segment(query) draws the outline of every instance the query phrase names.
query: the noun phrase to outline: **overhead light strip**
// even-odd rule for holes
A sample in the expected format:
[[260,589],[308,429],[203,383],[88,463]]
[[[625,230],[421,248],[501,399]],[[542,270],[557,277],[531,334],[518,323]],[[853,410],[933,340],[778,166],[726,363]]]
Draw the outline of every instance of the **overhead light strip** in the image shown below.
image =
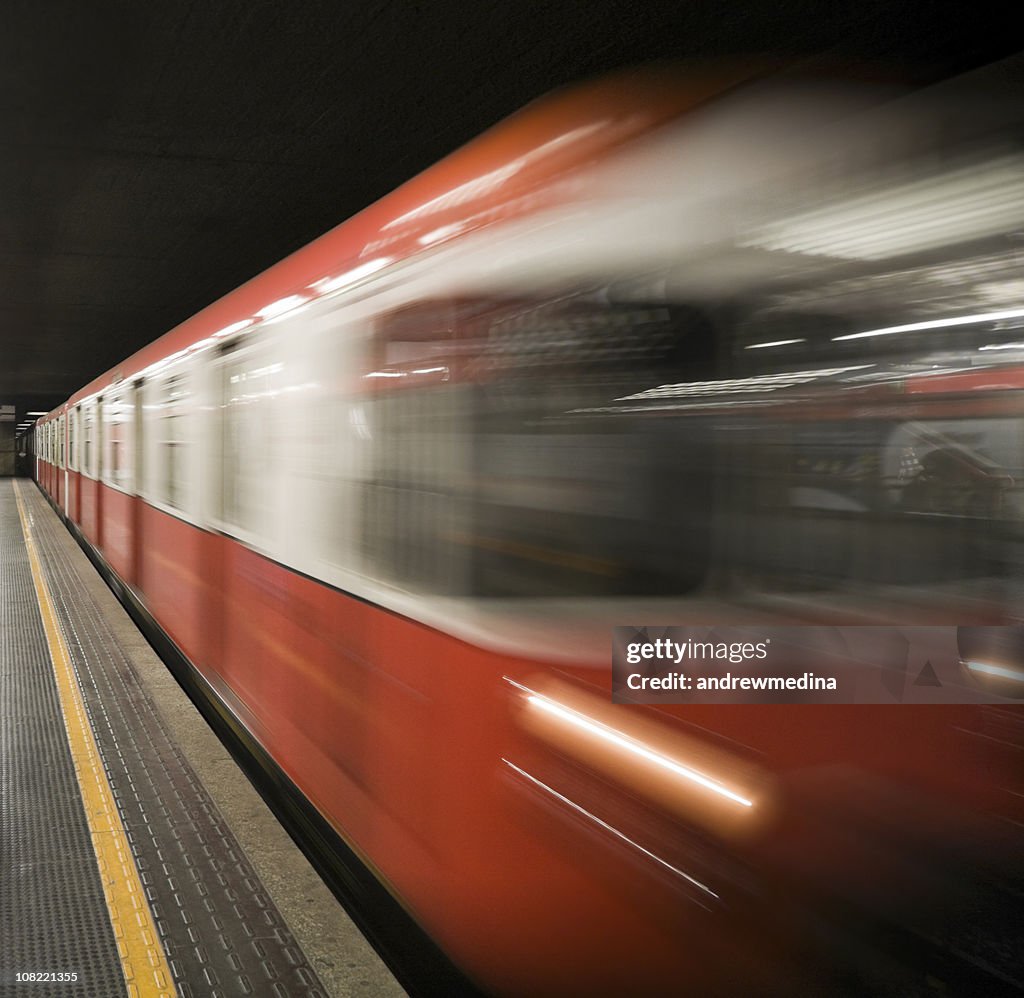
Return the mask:
[[948,328],[985,322],[991,322],[1024,317],[1024,308],[973,314],[951,318],[923,321],[879,328],[831,338],[834,342],[889,335],[931,329]]

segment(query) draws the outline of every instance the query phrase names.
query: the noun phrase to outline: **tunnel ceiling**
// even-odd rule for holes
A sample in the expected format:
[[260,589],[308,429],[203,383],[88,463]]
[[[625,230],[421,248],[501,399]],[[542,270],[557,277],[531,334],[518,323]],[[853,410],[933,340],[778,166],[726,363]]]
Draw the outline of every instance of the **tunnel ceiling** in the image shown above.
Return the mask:
[[559,85],[626,64],[671,57],[716,57],[764,51],[795,59],[866,60],[902,67],[920,81],[940,78],[1009,54],[1016,45],[1012,25],[975,6],[872,1],[835,5],[807,2],[612,0],[507,3],[496,0],[303,3],[224,0],[217,2],[9,2],[0,9],[0,403],[45,409],[218,297],[381,196],[536,96]]

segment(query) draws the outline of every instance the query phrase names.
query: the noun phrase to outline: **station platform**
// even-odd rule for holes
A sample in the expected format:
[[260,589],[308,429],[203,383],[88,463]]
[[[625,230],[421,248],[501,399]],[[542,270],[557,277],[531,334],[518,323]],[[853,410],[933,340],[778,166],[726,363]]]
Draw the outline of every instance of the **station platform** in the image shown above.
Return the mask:
[[28,995],[92,998],[227,998],[234,995],[314,998],[404,995],[398,983],[270,812],[111,593],[38,489],[29,479],[0,481],[0,998]]

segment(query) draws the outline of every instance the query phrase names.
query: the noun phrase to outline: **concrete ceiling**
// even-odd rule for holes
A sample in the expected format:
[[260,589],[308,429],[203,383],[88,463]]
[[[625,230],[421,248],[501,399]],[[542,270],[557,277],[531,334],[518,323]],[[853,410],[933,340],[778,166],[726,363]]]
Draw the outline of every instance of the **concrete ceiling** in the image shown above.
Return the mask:
[[390,190],[528,101],[558,85],[627,64],[669,57],[712,57],[764,51],[797,58],[848,58],[900,65],[918,80],[936,79],[1009,54],[1017,47],[1010,14],[996,15],[976,6],[871,0],[843,5],[794,0],[721,4],[715,0],[573,0],[509,3],[498,0],[396,0],[389,2],[222,0],[215,2],[5,0],[0,11],[0,401],[45,410],[137,348]]

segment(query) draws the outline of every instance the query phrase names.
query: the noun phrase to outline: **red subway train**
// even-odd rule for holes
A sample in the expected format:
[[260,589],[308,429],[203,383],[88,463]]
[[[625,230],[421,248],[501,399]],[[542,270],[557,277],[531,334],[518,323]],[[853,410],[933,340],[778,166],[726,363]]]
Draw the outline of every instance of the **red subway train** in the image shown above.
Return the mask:
[[1024,316],[1016,239],[1024,196],[1015,106],[870,83],[829,83],[758,67],[641,70],[560,92],[527,108],[90,382],[35,427],[36,479],[71,526],[304,798],[466,977],[482,990],[499,995],[824,993],[914,993],[929,979],[952,994],[984,979],[1020,987],[1019,970],[1001,963],[999,905],[983,909],[967,882],[998,892],[997,840],[1021,826],[1023,718],[1013,705],[612,704],[611,627],[622,624],[1019,624],[1024,563]]

